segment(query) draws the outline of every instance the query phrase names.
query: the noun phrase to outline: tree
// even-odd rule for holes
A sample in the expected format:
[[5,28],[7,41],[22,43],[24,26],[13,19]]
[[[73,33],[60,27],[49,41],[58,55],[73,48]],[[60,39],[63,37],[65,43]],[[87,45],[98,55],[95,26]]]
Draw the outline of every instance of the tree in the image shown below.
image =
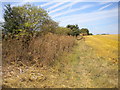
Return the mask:
[[4,6],[6,7],[4,15],[4,18],[5,22],[3,26],[5,31],[7,32],[11,32],[12,33],[14,28],[16,28],[14,24],[15,19],[13,17],[13,11],[9,3],[8,5]]
[[55,26],[57,26],[56,21],[55,23],[52,19],[51,21],[51,19],[48,15],[48,14],[44,9],[40,8],[36,7],[38,6],[33,6],[29,4],[23,5],[24,6],[11,7],[9,4],[4,7],[6,7],[4,15],[5,22],[3,26],[5,30],[6,31],[10,33],[16,34],[23,33],[30,33],[34,31],[40,31],[44,30],[43,27],[44,26],[46,25],[46,22],[49,22],[49,25],[47,24],[48,26],[46,27],[50,28],[54,28],[55,27],[51,27],[54,25],[50,25],[51,22],[55,24],[56,24]]
[[102,33],[104,34],[100,34],[103,35],[110,35],[106,33]]
[[41,31],[47,33],[48,32],[55,33],[57,28],[58,28],[58,23],[54,21],[51,19],[47,20],[45,20],[41,27]]
[[78,36],[80,32],[79,29],[78,25],[67,25],[66,27],[71,29],[71,32],[68,34],[74,36]]
[[59,27],[55,30],[55,34],[64,35],[68,35],[71,31],[71,29],[64,27]]
[[89,35],[94,35],[91,33],[89,33]]
[[86,28],[82,28],[81,30],[80,28],[80,33],[84,34],[89,35],[89,30]]

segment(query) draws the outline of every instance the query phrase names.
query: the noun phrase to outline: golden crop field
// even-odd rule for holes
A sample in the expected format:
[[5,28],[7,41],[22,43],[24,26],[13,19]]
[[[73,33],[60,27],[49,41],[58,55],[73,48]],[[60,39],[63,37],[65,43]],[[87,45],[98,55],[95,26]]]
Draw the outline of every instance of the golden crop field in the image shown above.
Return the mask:
[[99,35],[85,36],[85,42],[90,46],[96,50],[96,54],[99,56],[105,57],[106,59],[111,60],[115,62],[119,61],[118,60],[118,41],[119,43],[118,39],[118,35],[116,34],[114,35]]

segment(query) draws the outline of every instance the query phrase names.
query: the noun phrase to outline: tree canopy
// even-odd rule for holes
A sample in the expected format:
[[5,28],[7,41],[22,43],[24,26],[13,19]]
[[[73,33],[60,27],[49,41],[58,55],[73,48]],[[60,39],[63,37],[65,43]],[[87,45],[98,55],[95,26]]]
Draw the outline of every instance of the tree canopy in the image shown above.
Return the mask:
[[81,30],[80,28],[80,33],[82,33],[88,35],[89,35],[89,30],[86,28],[82,28]]
[[23,32],[29,32],[46,30],[45,28],[47,28],[47,31],[49,27],[49,30],[54,28],[58,26],[58,25],[59,24],[54,21],[49,17],[47,12],[43,9],[39,7],[39,9],[37,6],[33,6],[29,4],[23,5],[24,6],[11,7],[9,3],[8,5],[4,6],[6,7],[5,10],[4,16],[5,22],[3,26],[5,30],[6,31],[10,33],[17,34]]
[[78,25],[67,25],[66,27],[71,29],[71,32],[69,32],[69,35],[76,36],[80,35],[79,34],[79,29]]

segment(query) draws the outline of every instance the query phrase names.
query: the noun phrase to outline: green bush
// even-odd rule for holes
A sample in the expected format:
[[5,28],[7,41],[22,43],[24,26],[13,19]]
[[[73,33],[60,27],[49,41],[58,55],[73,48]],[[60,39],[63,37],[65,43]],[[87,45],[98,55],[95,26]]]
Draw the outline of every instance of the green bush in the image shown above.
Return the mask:
[[80,33],[78,25],[67,25],[66,27],[72,30],[70,31],[72,32],[67,33],[70,35],[74,36],[78,36]]
[[80,28],[80,33],[82,33],[88,35],[89,35],[89,30],[86,28],[82,28],[81,30]]
[[89,33],[89,35],[94,35],[91,33]]
[[64,35],[68,35],[71,31],[71,29],[63,27],[59,27],[55,30],[55,34]]
[[26,4],[22,6],[11,7],[8,3],[8,5],[6,5],[4,16],[4,18],[5,22],[3,26],[5,32],[6,31],[7,33],[18,34],[22,32],[22,34],[24,33],[25,35],[25,32],[29,33],[33,33],[33,31],[45,31],[46,29],[46,32],[53,32],[51,31],[55,32],[54,31],[58,25],[57,23],[50,18],[48,14],[44,9],[40,8],[36,7],[38,6],[29,5],[31,4]]

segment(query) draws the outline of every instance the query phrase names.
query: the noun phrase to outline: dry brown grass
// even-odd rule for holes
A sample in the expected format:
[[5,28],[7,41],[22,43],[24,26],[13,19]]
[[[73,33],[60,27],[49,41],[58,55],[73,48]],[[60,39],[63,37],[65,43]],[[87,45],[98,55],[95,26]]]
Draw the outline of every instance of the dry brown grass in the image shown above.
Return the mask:
[[[16,82],[18,82],[23,79],[21,78],[23,77],[27,78],[28,82],[30,80],[31,82],[31,73],[35,70],[30,71],[30,73],[28,74],[26,74],[30,70],[31,66],[34,70],[35,66],[38,70],[43,70],[41,69],[49,66],[49,65],[51,66],[55,64],[55,62],[59,62],[58,59],[60,57],[64,54],[62,53],[66,53],[72,50],[72,48],[75,44],[75,38],[71,36],[65,36],[57,35],[50,33],[43,36],[31,37],[26,36],[24,37],[19,37],[18,39],[14,38],[10,38],[6,40],[4,39],[3,38],[2,47],[2,57],[3,69],[2,67],[3,75],[3,87],[7,88],[8,87],[13,87],[15,84],[17,88],[22,86],[17,86],[15,83],[22,85],[24,85],[25,83],[21,84]],[[28,87],[30,86],[26,84],[27,85],[23,87]],[[23,76],[18,76],[22,74]],[[7,79],[8,81],[8,82],[6,81]],[[19,79],[17,78],[20,77]],[[26,76],[24,76],[25,74]],[[15,79],[12,79],[13,78]],[[25,80],[26,82],[26,79]],[[8,85],[9,84],[11,85]]]
[[75,43],[75,38],[71,36],[60,36],[50,33],[44,36],[34,37],[35,38],[28,37],[24,37],[17,39],[13,39],[9,38],[8,40],[3,40],[2,44],[3,48],[2,54],[3,66],[10,65],[16,63],[18,63],[20,65],[34,65],[32,64],[41,65],[45,65],[45,64],[49,65],[53,64],[53,63],[58,56],[59,56],[65,51],[69,52],[71,48]]

